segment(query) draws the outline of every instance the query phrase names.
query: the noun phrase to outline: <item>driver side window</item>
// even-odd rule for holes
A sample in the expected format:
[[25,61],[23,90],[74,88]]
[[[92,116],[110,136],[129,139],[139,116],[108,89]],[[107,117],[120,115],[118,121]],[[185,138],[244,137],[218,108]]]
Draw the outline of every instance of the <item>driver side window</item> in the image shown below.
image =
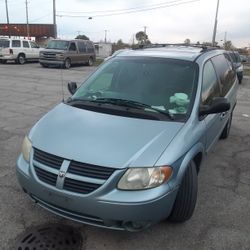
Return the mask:
[[202,105],[210,105],[214,97],[220,97],[220,88],[215,70],[213,65],[211,61],[209,60],[205,65],[203,70],[203,74],[202,93],[202,99],[201,101]]

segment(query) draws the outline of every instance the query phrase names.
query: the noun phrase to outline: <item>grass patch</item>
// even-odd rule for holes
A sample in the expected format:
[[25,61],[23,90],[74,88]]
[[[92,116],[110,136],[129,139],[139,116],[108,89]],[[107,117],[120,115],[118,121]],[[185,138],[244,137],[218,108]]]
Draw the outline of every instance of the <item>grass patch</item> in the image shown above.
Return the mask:
[[250,76],[250,69],[244,69],[244,75]]
[[101,59],[96,59],[95,63],[94,61],[94,66],[98,66],[105,60]]

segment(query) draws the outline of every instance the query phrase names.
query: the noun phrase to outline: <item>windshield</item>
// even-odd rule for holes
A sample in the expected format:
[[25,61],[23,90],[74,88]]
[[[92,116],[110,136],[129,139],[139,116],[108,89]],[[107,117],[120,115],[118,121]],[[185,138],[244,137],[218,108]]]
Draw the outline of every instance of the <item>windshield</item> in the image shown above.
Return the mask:
[[0,43],[0,48],[5,48],[9,47],[10,43],[9,40],[2,40],[1,38]]
[[145,112],[154,112],[165,113],[172,116],[188,116],[196,88],[197,74],[197,65],[192,62],[168,59],[143,57],[118,57],[108,61],[99,68],[78,90],[74,95],[71,100],[82,100],[105,103],[105,101],[114,104],[114,100],[118,100],[115,104],[128,105],[128,100],[130,106],[133,105],[144,109]]
[[65,50],[67,50],[69,45],[69,42],[68,41],[52,40],[50,41],[49,42],[46,48],[49,49]]

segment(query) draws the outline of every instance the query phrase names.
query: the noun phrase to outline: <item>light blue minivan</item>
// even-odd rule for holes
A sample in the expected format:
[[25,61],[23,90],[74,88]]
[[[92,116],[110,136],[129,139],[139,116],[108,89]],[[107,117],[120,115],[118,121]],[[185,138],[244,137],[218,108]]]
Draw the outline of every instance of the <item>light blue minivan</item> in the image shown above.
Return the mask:
[[136,231],[144,229],[160,221],[167,219],[173,222],[183,222],[191,217],[195,208],[197,193],[197,179],[203,158],[213,147],[219,138],[228,138],[236,99],[238,83],[235,70],[225,55],[225,51],[219,49],[199,46],[169,45],[158,45],[134,50],[126,50],[110,58],[104,63],[78,88],[75,82],[69,83],[68,88],[72,95],[67,101],[59,104],[38,121],[24,140],[21,153],[17,161],[17,177],[22,188],[37,204],[54,213],[73,220],[96,226],[121,230]]

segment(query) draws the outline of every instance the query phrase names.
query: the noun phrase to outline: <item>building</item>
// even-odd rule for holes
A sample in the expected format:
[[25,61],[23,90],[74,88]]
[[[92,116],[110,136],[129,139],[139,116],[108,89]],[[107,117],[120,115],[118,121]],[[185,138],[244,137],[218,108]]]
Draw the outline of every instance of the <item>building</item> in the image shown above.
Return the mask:
[[95,43],[95,50],[97,58],[99,58],[103,59],[111,55],[112,53],[112,44],[110,43],[105,43],[101,42],[99,43]]

